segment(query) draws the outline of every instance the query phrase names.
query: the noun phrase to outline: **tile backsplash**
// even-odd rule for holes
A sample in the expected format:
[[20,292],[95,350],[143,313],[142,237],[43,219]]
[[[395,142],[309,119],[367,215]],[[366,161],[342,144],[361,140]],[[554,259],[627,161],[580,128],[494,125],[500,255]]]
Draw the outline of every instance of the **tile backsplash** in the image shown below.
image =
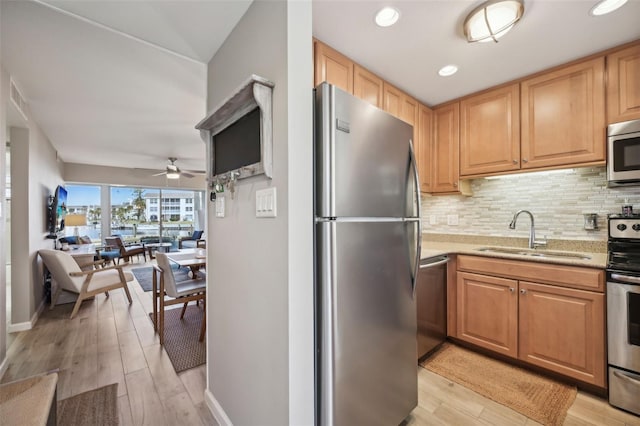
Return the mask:
[[[473,179],[472,184],[473,197],[422,195],[422,224],[424,233],[468,234],[511,237],[528,237],[530,222],[528,215],[520,215],[515,230],[510,230],[508,226],[515,212],[521,209],[529,210],[535,217],[536,236],[552,239],[593,240],[607,240],[607,214],[620,213],[626,199],[634,208],[634,212],[640,212],[640,187],[607,188],[605,167],[591,167],[547,172],[535,172],[491,178]],[[584,213],[597,213],[598,230],[584,230]]]

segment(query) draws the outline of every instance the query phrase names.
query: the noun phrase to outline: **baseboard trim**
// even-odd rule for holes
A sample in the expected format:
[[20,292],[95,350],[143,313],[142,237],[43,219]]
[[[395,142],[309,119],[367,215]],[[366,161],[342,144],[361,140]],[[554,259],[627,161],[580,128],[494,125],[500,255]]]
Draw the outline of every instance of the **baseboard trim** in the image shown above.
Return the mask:
[[29,321],[20,323],[12,324],[8,324],[7,329],[7,333],[12,333],[30,330],[34,327],[37,321],[45,306],[45,300],[43,299],[37,310],[34,313]]
[[211,413],[216,420],[220,426],[233,426],[233,424],[209,389],[205,389],[205,402]]

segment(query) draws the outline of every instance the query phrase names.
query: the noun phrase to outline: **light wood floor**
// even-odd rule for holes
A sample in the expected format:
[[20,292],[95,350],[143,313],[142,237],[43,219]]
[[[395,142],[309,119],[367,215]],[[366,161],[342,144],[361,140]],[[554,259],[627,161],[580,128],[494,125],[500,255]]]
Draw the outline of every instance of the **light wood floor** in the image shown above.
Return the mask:
[[[100,295],[93,301],[84,302],[77,317],[72,320],[68,320],[73,304],[60,305],[51,311],[47,307],[33,330],[15,334],[15,340],[8,352],[9,366],[1,382],[6,382],[54,369],[59,369],[58,400],[114,382],[118,382],[120,425],[217,425],[204,403],[204,391],[206,383],[206,370],[204,366],[176,374],[170,361],[161,346],[146,313],[152,310],[151,294],[143,292],[136,280],[129,284],[134,303],[129,306],[122,290],[112,291],[110,298]],[[405,422],[406,426],[423,425],[533,425],[537,423],[464,387],[419,367],[419,405]],[[640,418],[613,408],[603,399],[580,392],[569,412],[564,425],[640,425]],[[134,264],[130,267],[138,267],[143,265]]]
[[[1,382],[6,382],[59,368],[58,400],[111,383],[118,382],[118,400],[120,425],[217,425],[204,402],[204,392],[206,384],[206,366],[202,366],[176,374],[169,358],[159,344],[158,338],[147,315],[152,309],[151,292],[145,293],[136,281],[128,283],[134,304],[129,305],[122,290],[111,291],[109,299],[102,293],[93,301],[84,301],[76,318],[68,320],[73,304],[58,305],[52,310],[46,307],[34,329],[15,334],[15,339],[8,351],[8,368]],[[127,268],[145,266],[134,264]]]

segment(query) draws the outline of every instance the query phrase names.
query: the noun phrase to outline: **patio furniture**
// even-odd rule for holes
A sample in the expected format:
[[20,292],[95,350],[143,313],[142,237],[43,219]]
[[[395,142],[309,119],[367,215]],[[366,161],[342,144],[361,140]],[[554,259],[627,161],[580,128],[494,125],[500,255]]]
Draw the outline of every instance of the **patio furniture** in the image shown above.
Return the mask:
[[196,248],[201,247],[198,243],[204,243],[204,240],[202,239],[203,231],[201,230],[193,231],[192,235],[187,237],[183,237],[179,239],[178,246],[179,249],[186,248]]
[[[156,252],[157,265],[154,265],[153,276],[153,315],[154,329],[159,332],[160,338],[160,344],[164,345],[164,316],[165,306],[177,304],[184,304],[181,312],[180,319],[183,318],[188,302],[202,300],[204,303],[206,296],[206,280],[203,278],[197,278],[184,281],[176,282],[173,273],[169,259],[165,253]],[[206,325],[206,314],[203,319],[199,341],[202,341],[204,337],[204,332]]]
[[144,245],[125,245],[123,239],[119,236],[114,236],[105,238],[106,246],[110,247],[109,250],[113,250],[117,249],[119,252],[118,264],[121,257],[127,262],[129,261],[131,257],[135,255],[139,260],[139,255],[142,254],[146,263],[146,250]]
[[122,270],[123,265],[112,266],[100,269],[94,269],[83,271],[70,254],[59,250],[41,249],[38,253],[42,257],[44,264],[57,284],[57,288],[51,300],[51,310],[54,306],[62,290],[79,294],[71,315],[71,320],[76,315],[83,300],[103,292],[108,296],[108,291],[119,288],[123,288],[130,304],[133,303],[126,283],[133,280],[133,275]]

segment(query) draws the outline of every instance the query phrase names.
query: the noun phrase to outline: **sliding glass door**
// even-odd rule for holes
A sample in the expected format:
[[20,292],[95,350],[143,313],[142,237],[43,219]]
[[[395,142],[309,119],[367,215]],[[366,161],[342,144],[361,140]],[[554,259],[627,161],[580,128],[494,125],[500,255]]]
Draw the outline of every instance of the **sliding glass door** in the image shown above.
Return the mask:
[[183,190],[138,188],[111,187],[111,200],[112,234],[119,234],[127,241],[132,241],[148,243],[168,243],[172,244],[166,249],[177,250],[179,239],[191,235],[194,230],[202,230],[204,223],[204,196],[202,191],[187,191]]

